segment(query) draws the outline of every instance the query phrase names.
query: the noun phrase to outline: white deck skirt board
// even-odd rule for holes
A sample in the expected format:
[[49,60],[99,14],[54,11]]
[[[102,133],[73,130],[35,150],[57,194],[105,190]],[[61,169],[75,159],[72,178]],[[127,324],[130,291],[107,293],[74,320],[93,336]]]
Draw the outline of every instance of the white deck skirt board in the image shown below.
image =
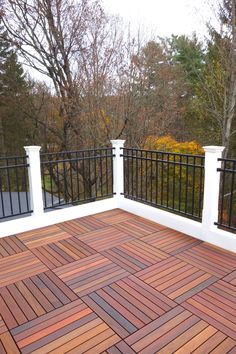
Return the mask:
[[27,231],[47,226],[54,225],[54,224],[82,217],[91,215],[105,211],[111,210],[117,208],[116,198],[110,198],[108,199],[102,200],[75,206],[43,213],[39,216],[34,215],[14,220],[2,222],[0,225],[0,237],[8,236]]
[[217,226],[214,226],[210,229],[206,230],[201,222],[198,222],[166,211],[131,200],[125,198],[119,201],[118,207],[124,210],[139,216],[155,222],[183,233],[214,245],[222,248],[226,250],[231,251],[236,253],[236,235],[232,233],[222,230],[218,229]]

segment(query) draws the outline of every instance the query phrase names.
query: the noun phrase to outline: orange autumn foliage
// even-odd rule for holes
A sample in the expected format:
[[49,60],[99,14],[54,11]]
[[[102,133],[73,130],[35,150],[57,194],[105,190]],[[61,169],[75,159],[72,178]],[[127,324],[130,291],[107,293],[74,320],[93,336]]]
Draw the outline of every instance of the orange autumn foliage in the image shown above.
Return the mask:
[[145,149],[168,152],[186,154],[198,155],[202,155],[204,154],[204,150],[203,149],[198,142],[194,141],[179,142],[177,141],[172,137],[168,135],[159,138],[154,136],[149,136],[146,140],[144,145],[144,149]]

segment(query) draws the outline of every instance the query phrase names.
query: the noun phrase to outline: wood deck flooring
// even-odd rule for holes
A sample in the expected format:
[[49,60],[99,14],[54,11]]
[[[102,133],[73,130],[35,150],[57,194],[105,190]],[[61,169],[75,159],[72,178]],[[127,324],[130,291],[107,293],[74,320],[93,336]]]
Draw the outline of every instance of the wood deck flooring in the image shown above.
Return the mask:
[[180,233],[121,210],[117,209],[111,211],[0,239],[0,354],[36,353],[40,354],[51,353],[131,354],[138,353],[146,354],[161,353],[203,354],[208,353],[236,353],[236,254],[230,253]]

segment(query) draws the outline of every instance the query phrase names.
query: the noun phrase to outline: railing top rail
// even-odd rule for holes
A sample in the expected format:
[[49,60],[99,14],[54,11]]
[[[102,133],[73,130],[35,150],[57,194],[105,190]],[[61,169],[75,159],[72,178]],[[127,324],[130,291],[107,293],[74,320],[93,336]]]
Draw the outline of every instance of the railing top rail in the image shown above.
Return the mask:
[[89,149],[73,150],[69,151],[53,152],[48,153],[42,152],[39,154],[42,156],[59,155],[63,155],[71,153],[79,153],[95,151],[102,151],[113,150],[116,148],[110,147],[105,147],[103,148],[93,148]]
[[101,155],[96,156],[78,157],[76,157],[68,159],[53,160],[51,160],[41,161],[41,164],[47,164],[47,163],[51,164],[56,163],[56,164],[60,163],[71,162],[87,160],[91,160],[105,158],[113,157],[116,155],[112,154],[107,154],[109,155],[105,155],[99,156]]
[[177,156],[192,157],[204,159],[205,157],[204,155],[200,155],[186,154],[170,152],[166,152],[162,151],[154,150],[141,149],[135,148],[128,148],[124,147],[126,148],[119,148],[122,150],[126,150],[137,151],[151,153],[159,153],[165,155],[173,155]]
[[227,162],[235,162],[236,164],[236,159],[228,158],[218,158],[218,161]]
[[29,156],[25,155],[23,156],[12,156],[0,157],[0,161],[2,160],[6,160],[21,159],[25,159]]

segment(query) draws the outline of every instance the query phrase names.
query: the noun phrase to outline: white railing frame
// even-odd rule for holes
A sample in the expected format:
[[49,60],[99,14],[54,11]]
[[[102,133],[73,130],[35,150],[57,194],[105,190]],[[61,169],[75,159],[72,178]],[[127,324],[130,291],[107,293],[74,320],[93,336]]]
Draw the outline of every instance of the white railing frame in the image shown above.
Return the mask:
[[0,227],[0,237],[8,236],[16,233],[20,233],[34,229],[55,224],[61,222],[110,210],[120,208],[137,215],[171,228],[230,251],[236,252],[236,237],[233,233],[219,229],[215,224],[218,218],[219,200],[220,174],[216,169],[221,166],[218,159],[222,157],[223,147],[210,146],[204,147],[205,151],[205,178],[202,222],[199,222],[131,200],[124,198],[124,179],[123,154],[124,140],[112,140],[111,142],[114,149],[113,170],[113,190],[115,194],[112,198],[93,202],[92,208],[90,203],[47,212],[44,211],[43,202],[40,163],[40,146],[34,146],[25,147],[29,165],[28,171],[29,179],[29,185],[31,206],[33,213],[29,216],[14,220],[1,222]]

